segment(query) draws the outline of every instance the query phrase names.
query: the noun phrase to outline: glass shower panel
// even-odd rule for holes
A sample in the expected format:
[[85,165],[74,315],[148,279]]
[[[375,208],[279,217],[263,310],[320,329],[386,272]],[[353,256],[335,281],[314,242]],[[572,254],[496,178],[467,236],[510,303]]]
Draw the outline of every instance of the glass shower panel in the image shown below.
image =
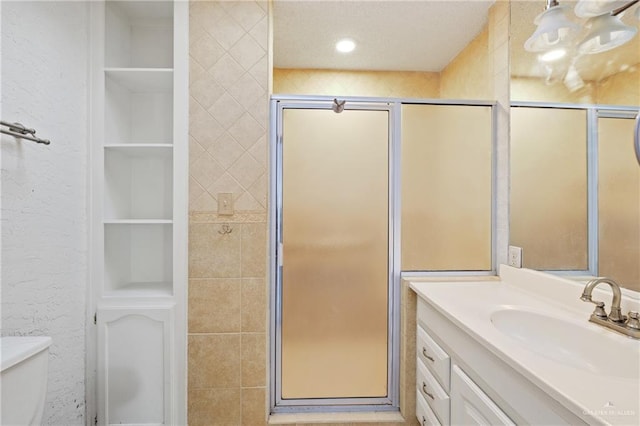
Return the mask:
[[587,179],[587,114],[585,110],[552,108],[533,108],[513,107],[511,111],[511,142],[510,163],[511,167],[510,244],[523,248],[523,266],[534,269],[549,270],[588,270]]
[[339,114],[329,110],[285,109],[283,115],[282,172],[282,287],[281,394],[283,399],[381,397],[387,396],[387,375],[389,240],[388,191],[389,135],[387,111],[346,110]]
[[611,277],[623,287],[640,292],[640,168],[636,160],[633,143],[634,119],[598,118],[598,169],[599,249],[599,275]]
[[402,270],[430,271],[455,270],[492,270],[492,107],[441,105],[402,105]]

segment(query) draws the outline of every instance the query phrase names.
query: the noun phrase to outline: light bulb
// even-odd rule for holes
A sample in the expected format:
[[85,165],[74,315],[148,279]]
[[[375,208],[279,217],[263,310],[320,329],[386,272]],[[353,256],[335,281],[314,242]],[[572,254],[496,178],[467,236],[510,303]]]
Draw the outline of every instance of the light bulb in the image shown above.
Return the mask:
[[347,53],[351,52],[355,49],[356,45],[356,44],[353,40],[349,39],[342,39],[336,43],[336,50],[342,53]]
[[566,56],[567,52],[565,48],[561,48],[557,49],[554,49],[539,55],[538,54],[538,58],[540,61],[547,62],[552,62],[560,59]]

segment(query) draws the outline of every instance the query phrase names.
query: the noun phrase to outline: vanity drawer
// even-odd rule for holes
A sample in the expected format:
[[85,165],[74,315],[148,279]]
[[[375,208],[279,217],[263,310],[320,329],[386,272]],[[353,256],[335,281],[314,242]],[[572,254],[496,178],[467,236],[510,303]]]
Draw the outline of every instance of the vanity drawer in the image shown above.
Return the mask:
[[450,392],[450,357],[428,334],[422,327],[418,325],[417,330],[417,339],[416,346],[418,358],[422,361],[433,374],[446,391]]
[[434,412],[441,424],[447,425],[450,424],[450,398],[435,378],[423,364],[418,359],[417,366],[417,374],[416,380],[418,397],[424,399]]
[[417,389],[416,400],[416,416],[421,426],[441,426],[440,422],[433,411],[425,400],[421,393],[419,389]]

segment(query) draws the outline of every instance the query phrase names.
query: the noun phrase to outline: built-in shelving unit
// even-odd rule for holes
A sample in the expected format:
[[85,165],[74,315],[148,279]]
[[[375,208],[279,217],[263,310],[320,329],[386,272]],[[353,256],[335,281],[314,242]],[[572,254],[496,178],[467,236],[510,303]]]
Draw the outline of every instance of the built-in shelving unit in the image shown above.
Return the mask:
[[[180,1],[108,0],[92,3],[93,77],[92,104],[92,195],[93,261],[91,290],[96,313],[96,408],[98,424],[186,424],[185,404],[186,330],[187,233],[188,131],[188,3]],[[119,364],[136,357],[134,347],[144,341],[144,374],[128,375],[126,365]],[[130,399],[121,402],[115,395],[134,390]]]

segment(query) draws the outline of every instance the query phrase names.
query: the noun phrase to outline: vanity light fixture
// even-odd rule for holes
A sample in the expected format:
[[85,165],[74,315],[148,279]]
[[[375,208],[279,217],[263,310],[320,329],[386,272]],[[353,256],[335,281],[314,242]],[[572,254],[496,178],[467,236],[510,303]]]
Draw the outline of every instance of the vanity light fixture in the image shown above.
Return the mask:
[[351,39],[342,39],[337,42],[335,46],[337,51],[341,53],[348,53],[352,52],[355,48],[356,47],[356,43]]
[[568,7],[564,6],[560,6],[557,0],[547,0],[545,11],[538,15],[534,21],[537,25],[537,29],[526,42],[524,46],[527,51],[534,52],[544,52],[571,44],[579,29],[579,25],[569,19],[567,15]]
[[581,0],[575,5],[574,11],[577,16],[583,18],[595,17],[606,13],[610,13],[614,10],[628,3],[630,0]]
[[[638,30],[634,27],[626,25],[620,20],[621,13],[640,2],[640,0],[580,0],[574,8],[575,16],[582,18],[589,18],[583,21],[588,30],[587,34],[579,43],[575,39],[581,25],[570,18],[567,14],[567,7],[560,6],[558,0],[546,0],[546,8],[534,21],[538,26],[532,36],[526,41],[524,46],[527,51],[534,52],[549,52],[562,47],[568,48],[577,45],[578,54],[593,54],[608,51],[630,41],[636,34]],[[635,11],[636,16],[640,19],[640,5]],[[548,61],[543,54],[538,57],[543,61]]]
[[593,54],[608,51],[624,44],[632,39],[637,34],[637,29],[626,25],[621,22],[619,17],[611,13],[606,13],[589,19],[587,24],[590,29],[588,33],[578,47],[579,52],[583,54]]

